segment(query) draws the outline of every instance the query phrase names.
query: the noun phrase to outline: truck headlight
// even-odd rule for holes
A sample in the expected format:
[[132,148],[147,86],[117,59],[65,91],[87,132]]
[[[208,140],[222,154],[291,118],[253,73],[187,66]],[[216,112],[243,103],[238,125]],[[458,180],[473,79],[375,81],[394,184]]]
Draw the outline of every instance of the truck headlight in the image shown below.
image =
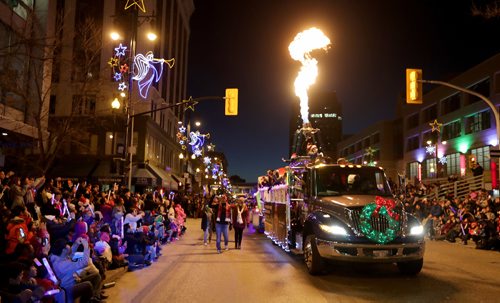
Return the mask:
[[410,235],[414,236],[417,235],[422,235],[424,233],[424,229],[422,225],[419,225],[411,227],[410,231]]
[[329,233],[337,235],[341,235],[345,236],[348,235],[347,231],[342,227],[335,225],[331,225],[321,224],[319,225],[322,230]]

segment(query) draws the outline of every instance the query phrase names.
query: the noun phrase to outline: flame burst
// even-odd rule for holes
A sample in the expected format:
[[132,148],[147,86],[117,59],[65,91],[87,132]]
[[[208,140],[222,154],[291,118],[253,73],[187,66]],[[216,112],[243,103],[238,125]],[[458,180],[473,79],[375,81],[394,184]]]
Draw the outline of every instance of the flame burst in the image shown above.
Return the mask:
[[302,120],[304,124],[309,123],[308,88],[315,83],[318,72],[317,64],[317,60],[312,57],[310,53],[316,49],[322,49],[326,50],[330,43],[330,39],[324,35],[320,29],[314,27],[297,34],[293,41],[289,44],[289,51],[292,58],[297,61],[301,62],[302,66],[294,83],[296,96],[300,98],[300,109]]

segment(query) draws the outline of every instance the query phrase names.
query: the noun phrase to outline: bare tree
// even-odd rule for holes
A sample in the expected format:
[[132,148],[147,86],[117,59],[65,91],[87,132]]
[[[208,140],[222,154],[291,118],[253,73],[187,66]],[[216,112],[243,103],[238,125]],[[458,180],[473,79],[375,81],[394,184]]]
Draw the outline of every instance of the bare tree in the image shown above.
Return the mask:
[[[32,138],[32,143],[28,145],[25,138],[3,149],[4,153],[15,155],[21,170],[44,175],[51,167],[62,146],[66,144],[80,144],[83,148],[82,139],[85,135],[96,112],[88,112],[85,121],[77,118],[88,105],[87,95],[98,95],[94,88],[99,87],[98,81],[101,47],[101,28],[93,19],[86,18],[75,26],[73,38],[74,50],[71,58],[63,58],[62,53],[65,46],[64,31],[69,29],[65,27],[63,13],[59,11],[53,31],[44,23],[43,16],[39,16],[30,10],[23,28],[15,29],[16,33],[5,45],[0,44],[0,81],[1,103],[5,103],[3,124],[9,122],[10,130],[20,133]],[[52,110],[50,102],[54,88],[57,84],[61,65],[72,69],[71,86],[82,98],[73,98],[72,108],[68,113],[49,120],[49,114]],[[11,114],[5,112],[10,108]]]
[[489,19],[496,18],[500,17],[500,1],[496,0],[473,0],[472,2],[472,6],[471,10],[473,16],[480,16],[486,19]]

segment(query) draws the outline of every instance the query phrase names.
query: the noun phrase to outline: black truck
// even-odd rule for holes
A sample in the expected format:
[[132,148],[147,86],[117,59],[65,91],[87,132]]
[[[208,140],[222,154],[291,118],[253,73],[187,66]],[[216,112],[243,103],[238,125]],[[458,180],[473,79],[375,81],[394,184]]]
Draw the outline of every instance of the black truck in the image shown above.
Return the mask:
[[287,165],[281,183],[259,187],[259,195],[263,203],[265,234],[286,251],[303,254],[309,273],[314,275],[325,272],[325,262],[331,260],[352,262],[395,263],[402,274],[417,275],[422,269],[425,246],[423,227],[417,218],[404,210],[402,203],[393,196],[383,169],[378,167],[349,164],[329,164],[315,162],[307,159],[303,159]]

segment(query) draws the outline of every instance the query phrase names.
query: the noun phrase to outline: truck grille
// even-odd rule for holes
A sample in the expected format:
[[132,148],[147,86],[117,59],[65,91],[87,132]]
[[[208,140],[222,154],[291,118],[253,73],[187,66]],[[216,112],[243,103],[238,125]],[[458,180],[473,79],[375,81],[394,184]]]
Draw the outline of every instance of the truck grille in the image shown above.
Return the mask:
[[[362,208],[359,208],[355,209],[346,209],[346,214],[349,219],[350,219],[351,223],[351,225],[354,229],[357,234],[362,234],[362,233],[359,227],[360,225],[360,214],[362,210]],[[389,223],[387,219],[383,216],[380,216],[376,217],[372,216],[370,219],[370,224],[372,228],[376,231],[384,233],[389,227]],[[400,215],[401,217],[401,212]]]

